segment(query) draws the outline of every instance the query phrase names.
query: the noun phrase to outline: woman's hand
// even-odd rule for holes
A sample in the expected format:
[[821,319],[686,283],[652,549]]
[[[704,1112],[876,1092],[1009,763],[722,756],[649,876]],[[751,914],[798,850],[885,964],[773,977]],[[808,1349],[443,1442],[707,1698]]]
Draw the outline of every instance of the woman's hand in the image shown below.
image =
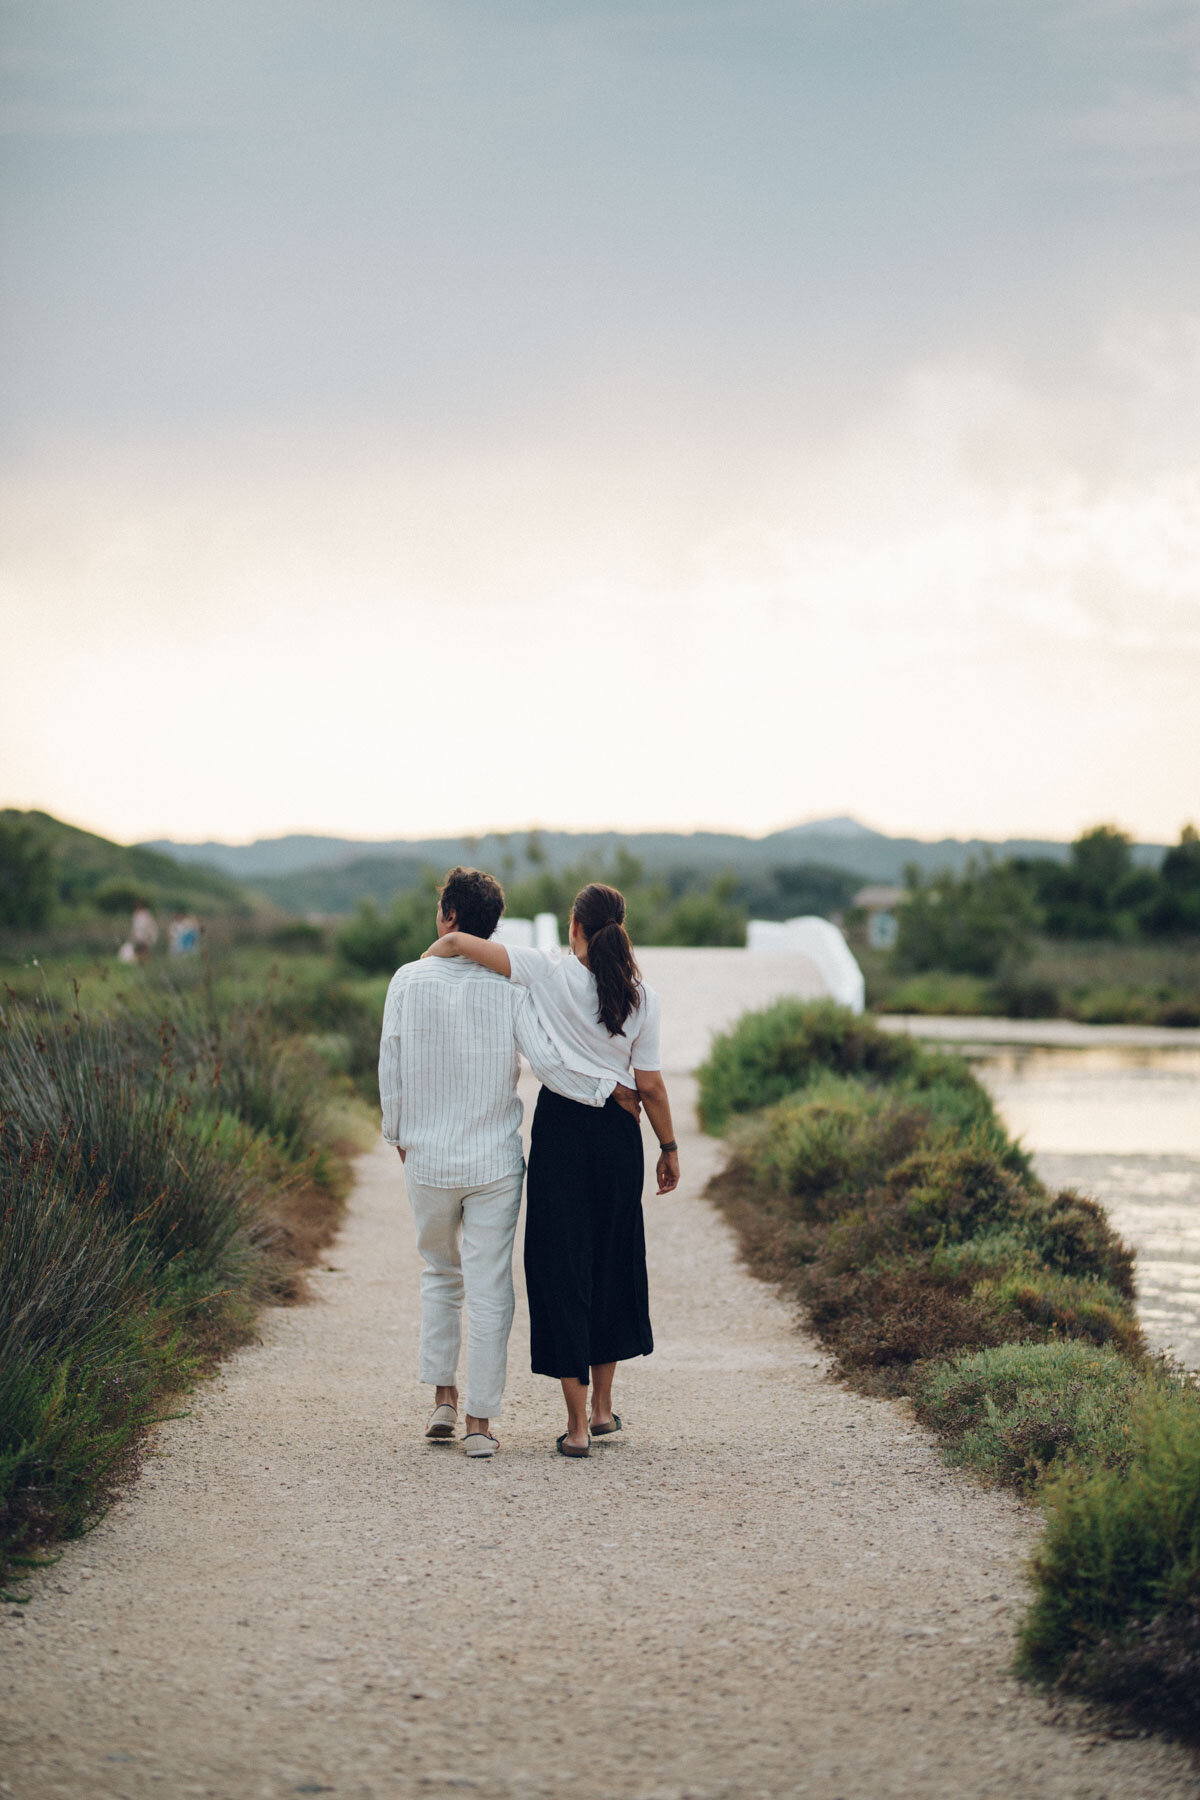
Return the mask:
[[429,957],[451,957],[459,954],[454,932],[449,932],[436,939],[422,955],[422,960]]
[[661,1195],[674,1191],[678,1186],[680,1178],[679,1154],[677,1150],[665,1151],[660,1152],[656,1166],[657,1184],[657,1193]]

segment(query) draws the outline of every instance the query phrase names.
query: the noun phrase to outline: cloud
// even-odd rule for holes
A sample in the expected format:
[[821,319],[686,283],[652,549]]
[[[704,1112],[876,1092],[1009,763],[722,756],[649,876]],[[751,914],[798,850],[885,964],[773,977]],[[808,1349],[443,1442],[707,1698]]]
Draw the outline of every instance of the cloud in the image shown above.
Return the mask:
[[142,834],[322,827],[371,833],[525,821],[725,822],[756,828],[843,807],[916,830],[1068,831],[1114,811],[1147,835],[1177,830],[1200,781],[1194,695],[1200,688],[1200,324],[1183,318],[1114,330],[1075,377],[1038,389],[1009,370],[959,359],[915,367],[853,428],[731,458],[724,441],[631,446],[597,438],[425,455],[381,441],[307,447],[262,441],[235,454],[80,463],[71,474],[31,473],[10,504],[6,590],[16,691],[5,761],[24,756],[26,796]]

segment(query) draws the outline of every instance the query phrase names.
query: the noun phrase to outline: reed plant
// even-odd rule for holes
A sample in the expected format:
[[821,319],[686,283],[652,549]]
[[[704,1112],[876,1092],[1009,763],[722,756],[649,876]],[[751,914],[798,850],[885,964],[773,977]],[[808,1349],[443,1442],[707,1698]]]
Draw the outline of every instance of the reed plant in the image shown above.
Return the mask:
[[263,1004],[224,1004],[199,981],[190,992],[147,983],[102,1014],[10,998],[0,1013],[0,1563],[87,1527],[134,1461],[142,1432],[170,1394],[247,1333],[260,1302],[297,1293],[299,1266],[333,1230],[346,1172],[327,1102],[329,1078],[320,1060],[301,1040],[281,1035]]

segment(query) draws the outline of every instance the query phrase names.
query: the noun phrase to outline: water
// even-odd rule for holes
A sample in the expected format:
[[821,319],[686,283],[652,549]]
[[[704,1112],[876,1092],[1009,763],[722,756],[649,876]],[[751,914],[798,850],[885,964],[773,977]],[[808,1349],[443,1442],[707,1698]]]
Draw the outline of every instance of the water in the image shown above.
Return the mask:
[[978,1069],[1008,1126],[1033,1153],[1038,1174],[1051,1187],[1074,1187],[1103,1203],[1116,1227],[1136,1249],[1140,1316],[1153,1346],[1170,1349],[1187,1366],[1200,1369],[1200,1049],[1149,1049],[1107,1045],[1093,1048],[980,1047]]

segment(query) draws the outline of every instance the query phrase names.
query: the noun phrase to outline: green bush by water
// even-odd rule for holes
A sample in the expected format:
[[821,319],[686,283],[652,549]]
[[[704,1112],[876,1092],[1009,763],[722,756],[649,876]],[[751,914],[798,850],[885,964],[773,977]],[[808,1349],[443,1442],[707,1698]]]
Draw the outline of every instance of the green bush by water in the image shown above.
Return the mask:
[[1200,1735],[1200,1395],[1192,1384],[1164,1379],[1138,1391],[1128,1414],[1128,1451],[1116,1458],[1085,1452],[1048,1481],[1042,1495],[1048,1526],[1035,1560],[1037,1594],[1021,1633],[1021,1666],[1038,1680],[1053,1680],[1131,1711],[1143,1719],[1196,1740]]
[[733,1121],[730,1168],[715,1187],[757,1264],[802,1300],[814,1327],[851,1377],[870,1391],[911,1394],[919,1417],[942,1436],[949,1460],[1045,1500],[1050,1528],[1037,1564],[1038,1596],[1022,1637],[1024,1670],[1129,1709],[1182,1735],[1200,1738],[1200,1405],[1195,1388],[1148,1358],[1134,1310],[1133,1256],[1095,1201],[1071,1191],[1049,1193],[1000,1125],[987,1095],[963,1061],[938,1055],[830,1006],[787,1002],[749,1016],[717,1040],[700,1075],[701,1114],[711,1130]]

